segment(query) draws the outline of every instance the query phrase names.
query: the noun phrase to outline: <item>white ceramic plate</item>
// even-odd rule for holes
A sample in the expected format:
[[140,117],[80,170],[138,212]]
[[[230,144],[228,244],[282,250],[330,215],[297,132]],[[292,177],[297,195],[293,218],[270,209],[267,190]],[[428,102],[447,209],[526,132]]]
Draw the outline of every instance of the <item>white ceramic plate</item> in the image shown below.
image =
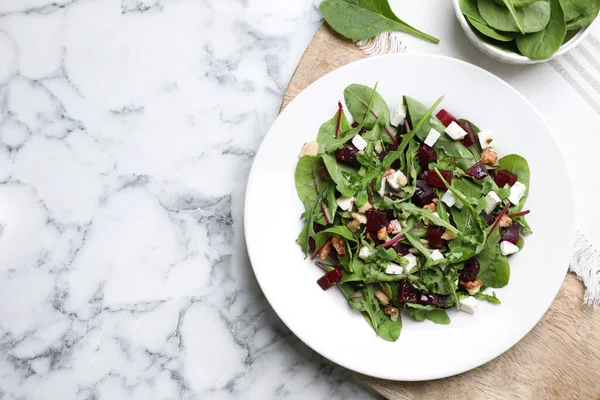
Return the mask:
[[[318,80],[296,97],[279,116],[266,136],[256,156],[248,182],[245,207],[245,236],[250,259],[262,290],[277,314],[298,337],[320,354],[349,369],[380,378],[398,380],[424,380],[441,378],[467,371],[491,360],[510,348],[534,327],[553,301],[567,271],[574,232],[574,217],[569,178],[563,158],[547,124],[526,99],[505,82],[482,69],[455,59],[429,55],[390,55],[370,58],[347,65]],[[526,207],[533,211],[527,218],[535,233],[527,238],[524,250],[510,258],[511,276],[509,286],[495,291],[503,303],[498,307],[484,302],[479,313],[472,315],[450,310],[451,325],[436,325],[428,321],[417,323],[406,315],[402,332],[397,342],[391,343],[378,338],[359,312],[351,310],[339,289],[322,290],[315,282],[323,273],[312,261],[305,259],[295,240],[302,227],[301,214],[304,209],[295,192],[294,171],[302,144],[315,139],[320,125],[333,116],[346,86],[352,83],[373,85],[378,81],[378,90],[390,105],[400,102],[403,94],[409,95],[429,106],[441,95],[447,96],[441,106],[457,116],[470,119],[480,127],[495,132],[499,155],[517,153],[527,158],[531,169],[531,188]]]

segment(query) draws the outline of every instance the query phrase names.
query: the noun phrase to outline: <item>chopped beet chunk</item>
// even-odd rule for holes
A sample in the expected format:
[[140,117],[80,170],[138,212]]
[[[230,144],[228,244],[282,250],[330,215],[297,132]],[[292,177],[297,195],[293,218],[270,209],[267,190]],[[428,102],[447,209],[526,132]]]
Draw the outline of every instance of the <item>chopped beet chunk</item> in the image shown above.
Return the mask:
[[501,228],[500,233],[500,241],[508,241],[516,245],[518,243],[520,235],[520,224],[517,222],[515,222],[510,224],[507,228]]
[[403,256],[407,254],[409,254],[409,250],[410,246],[409,245],[398,242],[396,242],[392,247],[399,255]]
[[431,147],[423,143],[419,148],[417,157],[420,165],[424,167],[427,167],[429,163],[437,161],[438,157],[436,151]]
[[[442,180],[439,176],[435,171],[430,171],[427,177],[427,181],[428,185],[435,187],[435,188],[446,189],[446,186]],[[451,171],[441,170],[440,173],[446,182],[450,185],[452,181],[452,175]]]
[[448,296],[446,295],[431,294],[427,294],[421,293],[419,296],[419,301],[418,301],[420,304],[429,305],[440,308],[445,308],[446,301]]
[[495,218],[493,214],[488,214],[484,212],[481,212],[480,215],[485,221],[489,227],[491,225],[495,222]]
[[480,265],[479,261],[475,258],[471,258],[465,262],[464,266],[459,277],[460,281],[470,282],[476,280],[480,270]]
[[335,155],[338,160],[345,163],[353,166],[358,167],[359,165],[357,158],[357,154],[359,150],[351,143],[347,141],[341,149],[336,150]]
[[335,268],[325,274],[317,280],[318,285],[324,290],[326,290],[337,284],[342,278],[342,274],[339,268]]
[[507,184],[512,187],[517,181],[518,177],[517,175],[506,170],[500,170],[496,172],[495,183],[501,188],[502,188]]
[[415,191],[413,197],[414,199],[418,200],[419,204],[423,206],[432,202],[435,196],[434,190],[423,180],[416,180],[416,186]]
[[457,122],[455,123],[459,124],[459,121],[451,114],[444,109],[441,109],[436,115],[436,116],[442,123],[445,127],[449,126],[452,122]]
[[372,209],[368,212],[367,219],[367,230],[370,232],[376,233],[380,228],[388,225],[390,220],[388,212]]
[[488,176],[489,175],[487,169],[483,163],[484,162],[479,161],[471,167],[465,171],[466,174],[476,179],[480,180]]
[[419,291],[418,291],[408,282],[406,278],[404,278],[399,282],[398,299],[399,302],[417,303],[419,299],[420,295]]
[[443,233],[444,235],[445,228],[429,224],[427,231],[427,237],[430,247],[435,249],[439,249],[444,247],[446,242],[442,238]]
[[475,143],[476,139],[476,136],[472,128],[470,123],[466,121],[464,121],[459,124],[467,133],[467,134],[461,141],[462,144],[467,147],[471,146]]

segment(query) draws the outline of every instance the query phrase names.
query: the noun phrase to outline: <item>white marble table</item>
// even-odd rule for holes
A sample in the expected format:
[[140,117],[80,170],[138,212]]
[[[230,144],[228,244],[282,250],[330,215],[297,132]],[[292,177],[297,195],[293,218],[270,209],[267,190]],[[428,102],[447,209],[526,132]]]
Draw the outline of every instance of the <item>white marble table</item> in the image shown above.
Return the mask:
[[[249,266],[241,228],[243,198],[249,166],[261,140],[277,114],[284,90],[301,55],[321,21],[311,0],[1,0],[0,9],[0,222],[6,226],[0,241],[0,397],[8,399],[273,399],[357,399],[377,397],[354,379],[352,374],[316,355],[288,331],[265,301]],[[547,64],[518,74],[515,68],[501,69],[488,59],[480,62],[530,96],[544,84],[543,73],[555,73]],[[435,51],[479,62],[481,58],[452,23],[444,28],[433,26],[433,34],[446,35],[446,47],[424,47],[422,51]],[[560,100],[586,105],[575,97],[533,102],[550,119]],[[561,144],[584,153],[565,137]],[[591,177],[577,176],[576,183],[594,182]],[[442,6],[446,20],[451,17],[449,3]],[[583,197],[584,206],[598,200]],[[576,157],[576,167],[588,165]]]
[[340,399],[373,397],[349,373],[311,352],[282,324],[262,296],[249,265],[241,232],[243,198],[248,170],[257,147],[277,113],[284,90],[296,64],[321,20],[312,2],[249,1],[123,0],[2,0],[0,6],[0,220],[6,227],[0,242],[0,397],[8,399],[264,399],[277,397],[293,399]]

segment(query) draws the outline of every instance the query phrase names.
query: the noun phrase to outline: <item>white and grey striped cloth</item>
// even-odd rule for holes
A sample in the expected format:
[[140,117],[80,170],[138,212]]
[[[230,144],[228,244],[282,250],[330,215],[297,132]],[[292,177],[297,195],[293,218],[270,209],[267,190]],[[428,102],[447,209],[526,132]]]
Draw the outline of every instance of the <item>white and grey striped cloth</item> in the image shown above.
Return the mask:
[[[395,12],[425,31],[441,39],[440,45],[435,46],[401,33],[384,33],[375,40],[358,42],[357,46],[370,55],[392,52],[421,52],[441,54],[465,60],[490,71],[505,80],[527,97],[548,121],[564,154],[571,174],[579,228],[570,269],[586,284],[585,303],[597,308],[600,302],[600,192],[600,23],[595,24],[591,33],[579,46],[566,55],[542,64],[522,66],[503,64],[480,53],[467,39],[455,18],[450,1],[441,6],[448,9],[425,17],[422,11],[425,7],[440,8],[440,3],[434,0],[423,0],[417,5],[399,0],[390,0]],[[555,217],[560,219],[560,209]],[[561,232],[557,232],[557,241]]]

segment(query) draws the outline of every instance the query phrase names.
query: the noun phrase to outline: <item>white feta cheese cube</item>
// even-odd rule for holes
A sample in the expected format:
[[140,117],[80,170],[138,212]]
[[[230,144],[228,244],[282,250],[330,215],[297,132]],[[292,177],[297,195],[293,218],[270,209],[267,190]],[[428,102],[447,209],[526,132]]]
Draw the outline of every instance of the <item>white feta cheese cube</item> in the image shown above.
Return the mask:
[[454,194],[449,190],[448,191],[447,190],[443,196],[442,195],[441,201],[450,207],[454,206],[456,204],[457,200]]
[[402,257],[407,260],[408,260],[408,263],[404,268],[405,273],[408,273],[411,269],[417,265],[417,259],[415,255],[409,253]]
[[368,247],[364,246],[360,249],[359,254],[359,258],[364,260],[368,258],[375,253]]
[[518,246],[517,246],[510,242],[505,240],[505,241],[500,242],[500,250],[502,255],[506,256],[517,253],[519,250]]
[[432,128],[431,128],[424,142],[427,146],[433,147],[434,145],[440,137],[441,135],[438,131]]
[[510,194],[508,198],[511,203],[515,205],[518,205],[520,201],[525,194],[526,190],[527,189],[525,185],[519,182],[515,182],[515,184],[511,187],[510,192]]
[[405,186],[408,182],[407,178],[402,171],[396,171],[392,173],[386,173],[385,175],[386,179],[389,184],[393,189],[398,190],[401,186]]
[[336,201],[338,205],[342,210],[349,211],[351,210],[355,202],[355,198],[353,197],[341,197],[336,200]]
[[388,233],[390,233],[395,234],[401,231],[402,229],[400,222],[396,219],[389,221],[388,228],[392,231]]
[[390,110],[390,124],[396,127],[397,126],[405,120],[406,116],[406,107],[404,104],[400,103],[394,107]]
[[445,132],[453,139],[456,140],[460,140],[464,138],[467,134],[467,132],[463,129],[457,123],[453,121],[449,126],[445,128]]
[[486,204],[485,211],[488,214],[490,214],[502,200],[499,197],[494,191],[490,191],[485,197]]
[[365,150],[367,146],[367,142],[359,135],[358,134],[354,136],[351,141],[354,146],[360,151],[361,151]]
[[386,267],[385,273],[391,275],[399,275],[403,273],[404,272],[402,266],[394,263],[390,263],[387,268]]
[[482,149],[488,148],[492,146],[494,140],[494,136],[489,132],[483,131],[478,133],[478,138]]
[[312,141],[304,144],[301,150],[301,152],[299,156],[301,158],[304,156],[317,156],[318,152],[318,144],[316,141]]
[[474,314],[479,310],[480,306],[480,301],[475,298],[470,296],[459,300],[459,310],[465,312],[472,314]]
[[384,176],[381,181],[381,185],[379,190],[378,191],[379,195],[383,197],[385,195],[386,191],[386,180],[385,176]]
[[435,249],[437,250],[433,250],[431,254],[431,259],[434,261],[440,260],[445,258],[444,257],[443,255],[439,250]]

